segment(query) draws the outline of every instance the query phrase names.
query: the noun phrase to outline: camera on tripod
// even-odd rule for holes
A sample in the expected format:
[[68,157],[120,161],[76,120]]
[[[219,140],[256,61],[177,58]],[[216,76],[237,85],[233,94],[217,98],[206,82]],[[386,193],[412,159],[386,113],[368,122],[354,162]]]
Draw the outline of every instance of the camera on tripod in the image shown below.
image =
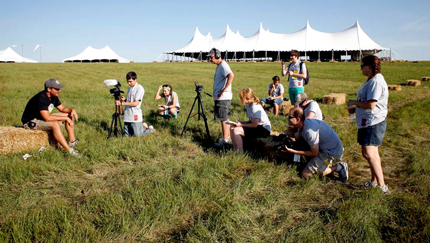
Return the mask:
[[[121,106],[116,104],[115,107],[115,111],[112,115],[112,119],[110,128],[108,132],[108,137],[106,138],[110,138],[112,134],[115,136],[121,135],[122,136],[124,132],[123,129],[121,119]],[[120,89],[121,83],[114,79],[109,79],[102,82],[107,86],[114,86],[114,88],[110,89],[110,92],[114,97],[116,101],[120,101],[121,93],[125,93]]]
[[198,84],[200,83],[195,82],[195,91],[197,92],[201,92],[203,89],[203,85]]
[[102,82],[107,86],[115,86],[114,88],[110,89],[110,93],[114,96],[115,100],[120,100],[121,93],[125,93],[120,89],[121,85],[120,82],[114,79],[109,79]]

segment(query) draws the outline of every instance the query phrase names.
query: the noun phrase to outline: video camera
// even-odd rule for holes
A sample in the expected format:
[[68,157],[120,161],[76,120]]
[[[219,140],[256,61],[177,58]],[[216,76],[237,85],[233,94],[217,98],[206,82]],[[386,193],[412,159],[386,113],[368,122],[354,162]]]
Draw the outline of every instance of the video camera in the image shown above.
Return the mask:
[[110,89],[110,93],[114,96],[115,100],[120,100],[121,93],[125,93],[120,89],[121,85],[120,82],[114,79],[109,79],[102,82],[107,86],[115,86],[114,88]]
[[200,83],[195,82],[195,91],[197,92],[201,92],[203,89],[203,85],[199,84]]

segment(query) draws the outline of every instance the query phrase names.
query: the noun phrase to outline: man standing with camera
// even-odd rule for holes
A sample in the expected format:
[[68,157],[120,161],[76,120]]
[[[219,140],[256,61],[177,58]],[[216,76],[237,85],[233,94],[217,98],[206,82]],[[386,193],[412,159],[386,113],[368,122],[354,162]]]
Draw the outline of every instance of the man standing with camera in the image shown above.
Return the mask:
[[289,78],[289,94],[290,100],[292,105],[295,105],[297,95],[304,92],[304,82],[307,77],[307,71],[305,63],[301,63],[299,59],[300,53],[296,50],[291,50],[290,55],[291,63],[286,67],[284,62],[282,62],[282,66],[281,73],[283,77],[288,74]]
[[126,74],[126,79],[129,86],[127,93],[127,98],[122,96],[120,100],[116,100],[115,103],[117,105],[125,106],[123,119],[124,123],[124,131],[125,135],[130,136],[142,136],[144,131],[143,128],[143,123],[141,105],[144,94],[144,89],[141,85],[137,83],[137,74],[132,71]]
[[231,86],[232,88],[232,82],[234,78],[234,74],[227,63],[221,57],[221,53],[218,49],[214,48],[209,51],[208,55],[210,62],[217,65],[214,77],[213,91],[213,95],[215,104],[214,111],[214,121],[221,121],[222,132],[223,136],[220,142],[215,144],[215,146],[223,146],[231,141],[230,138],[230,131],[229,126],[227,123],[229,111],[229,107],[231,103],[232,95]]
[[[32,129],[48,131],[52,131],[54,139],[66,150],[72,155],[76,157],[82,157],[74,148],[78,143],[78,140],[76,140],[74,132],[74,120],[78,121],[78,115],[75,109],[65,107],[60,101],[58,97],[64,85],[60,83],[55,79],[51,78],[44,83],[45,90],[40,92],[31,98],[27,104],[23,113],[21,121],[26,129]],[[65,127],[69,137],[69,142],[67,142],[62,132],[61,127],[63,122],[65,123]],[[61,113],[50,114],[55,106]]]

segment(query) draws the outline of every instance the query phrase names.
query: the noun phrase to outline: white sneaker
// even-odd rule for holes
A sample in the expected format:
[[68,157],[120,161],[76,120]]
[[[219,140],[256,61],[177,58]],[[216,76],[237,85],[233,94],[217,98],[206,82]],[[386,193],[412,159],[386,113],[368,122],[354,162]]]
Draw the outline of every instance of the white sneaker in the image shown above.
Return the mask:
[[79,141],[77,140],[73,141],[75,142],[68,142],[69,147],[73,147],[72,148],[78,145]]
[[78,158],[82,158],[82,155],[78,153],[78,151],[72,148],[69,149],[69,154],[73,156]]
[[389,190],[388,186],[386,185],[382,186],[380,186],[380,188],[384,195],[385,194],[390,194],[391,192]]
[[221,139],[219,143],[215,143],[216,148],[217,147],[221,147],[225,145],[230,143],[231,141],[230,136],[227,140]]

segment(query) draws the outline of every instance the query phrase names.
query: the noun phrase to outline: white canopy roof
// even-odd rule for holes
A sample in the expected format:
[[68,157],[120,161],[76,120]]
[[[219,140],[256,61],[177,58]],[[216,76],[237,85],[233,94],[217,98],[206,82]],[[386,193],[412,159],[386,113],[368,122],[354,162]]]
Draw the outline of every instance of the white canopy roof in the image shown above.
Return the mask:
[[15,52],[12,48],[8,47],[7,49],[0,51],[0,62],[6,62],[25,63],[37,63],[37,61],[33,60],[23,57]]
[[224,34],[218,38],[214,38],[209,34],[205,36],[196,28],[194,36],[188,44],[181,48],[169,53],[186,53],[207,52],[214,47],[222,51],[236,52],[267,51],[289,51],[293,49],[300,51],[329,51],[333,50],[342,51],[377,50],[385,50],[389,49],[381,46],[372,40],[361,28],[357,19],[353,26],[343,31],[333,33],[321,32],[312,28],[308,21],[304,28],[296,32],[285,34],[273,33],[268,30],[265,30],[261,23],[259,30],[253,35],[246,38],[240,35],[239,31],[235,34],[228,25]]
[[129,63],[130,61],[117,55],[109,46],[100,49],[96,49],[90,46],[88,46],[84,51],[77,55],[63,60],[63,62],[75,62],[90,61],[88,62],[95,61],[117,61],[120,63]]

